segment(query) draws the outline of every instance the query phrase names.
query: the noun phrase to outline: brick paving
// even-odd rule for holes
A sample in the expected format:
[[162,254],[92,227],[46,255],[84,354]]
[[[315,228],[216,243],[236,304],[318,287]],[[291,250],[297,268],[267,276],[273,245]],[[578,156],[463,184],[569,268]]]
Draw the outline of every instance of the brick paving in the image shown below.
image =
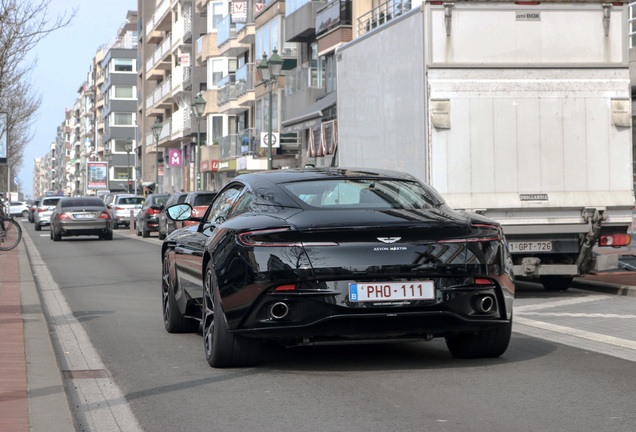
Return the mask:
[[23,432],[29,432],[29,419],[26,362],[23,322],[21,308],[19,278],[18,248],[8,251],[0,251],[0,431]]

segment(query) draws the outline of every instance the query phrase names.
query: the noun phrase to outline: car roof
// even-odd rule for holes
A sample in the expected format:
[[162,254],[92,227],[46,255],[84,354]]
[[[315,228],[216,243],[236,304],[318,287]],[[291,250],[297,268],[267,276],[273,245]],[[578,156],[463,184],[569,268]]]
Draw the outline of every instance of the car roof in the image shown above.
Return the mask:
[[389,170],[360,168],[332,167],[324,168],[305,168],[265,171],[243,174],[236,177],[235,180],[242,180],[248,183],[262,179],[266,180],[273,183],[281,183],[305,180],[314,180],[332,178],[336,177],[343,178],[391,178],[412,181],[418,180],[411,175],[401,172]]

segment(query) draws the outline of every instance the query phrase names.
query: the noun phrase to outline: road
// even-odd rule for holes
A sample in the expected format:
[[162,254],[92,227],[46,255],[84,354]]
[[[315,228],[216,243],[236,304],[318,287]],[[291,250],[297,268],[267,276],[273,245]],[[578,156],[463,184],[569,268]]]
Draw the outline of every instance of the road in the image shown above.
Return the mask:
[[[52,315],[66,324],[58,328],[64,347],[62,365],[76,392],[72,400],[81,427],[86,430],[203,431],[259,431],[263,432],[334,431],[456,431],[633,431],[636,423],[635,375],[636,347],[636,298],[605,295],[572,289],[565,293],[548,293],[532,284],[521,285],[517,293],[514,334],[509,349],[502,358],[487,360],[456,360],[449,354],[443,341],[276,349],[263,367],[219,370],[210,368],[205,361],[201,334],[170,335],[164,331],[161,315],[159,241],[156,236],[145,240],[126,230],[116,231],[114,241],[101,241],[87,237],[51,242],[48,229],[36,233],[30,224],[24,225],[41,258],[33,266],[42,297],[53,304]],[[97,394],[106,399],[117,419],[101,419],[101,401],[91,399]],[[100,427],[100,422],[115,422],[117,426]]]

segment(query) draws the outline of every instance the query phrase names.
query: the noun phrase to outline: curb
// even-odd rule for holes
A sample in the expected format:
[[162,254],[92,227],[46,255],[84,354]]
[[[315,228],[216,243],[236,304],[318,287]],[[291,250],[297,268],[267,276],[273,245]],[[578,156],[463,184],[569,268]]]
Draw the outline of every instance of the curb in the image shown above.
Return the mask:
[[583,278],[575,278],[570,286],[572,287],[592,291],[622,296],[636,297],[636,286],[616,284],[607,282],[586,280]]

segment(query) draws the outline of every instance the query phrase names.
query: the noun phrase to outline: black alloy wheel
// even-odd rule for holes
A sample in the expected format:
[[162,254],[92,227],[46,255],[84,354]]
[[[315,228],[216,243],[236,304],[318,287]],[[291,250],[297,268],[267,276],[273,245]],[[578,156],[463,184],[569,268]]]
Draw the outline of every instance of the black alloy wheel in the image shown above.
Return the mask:
[[206,359],[209,365],[216,368],[243,367],[253,366],[259,363],[262,342],[258,340],[235,335],[229,332],[228,325],[223,313],[213,281],[212,266],[208,264],[205,275],[203,291],[203,336]]
[[162,305],[164,326],[167,332],[172,333],[189,333],[198,331],[199,322],[185,317],[180,313],[174,292],[174,272],[176,271],[171,264],[167,250],[164,255],[162,266]]

